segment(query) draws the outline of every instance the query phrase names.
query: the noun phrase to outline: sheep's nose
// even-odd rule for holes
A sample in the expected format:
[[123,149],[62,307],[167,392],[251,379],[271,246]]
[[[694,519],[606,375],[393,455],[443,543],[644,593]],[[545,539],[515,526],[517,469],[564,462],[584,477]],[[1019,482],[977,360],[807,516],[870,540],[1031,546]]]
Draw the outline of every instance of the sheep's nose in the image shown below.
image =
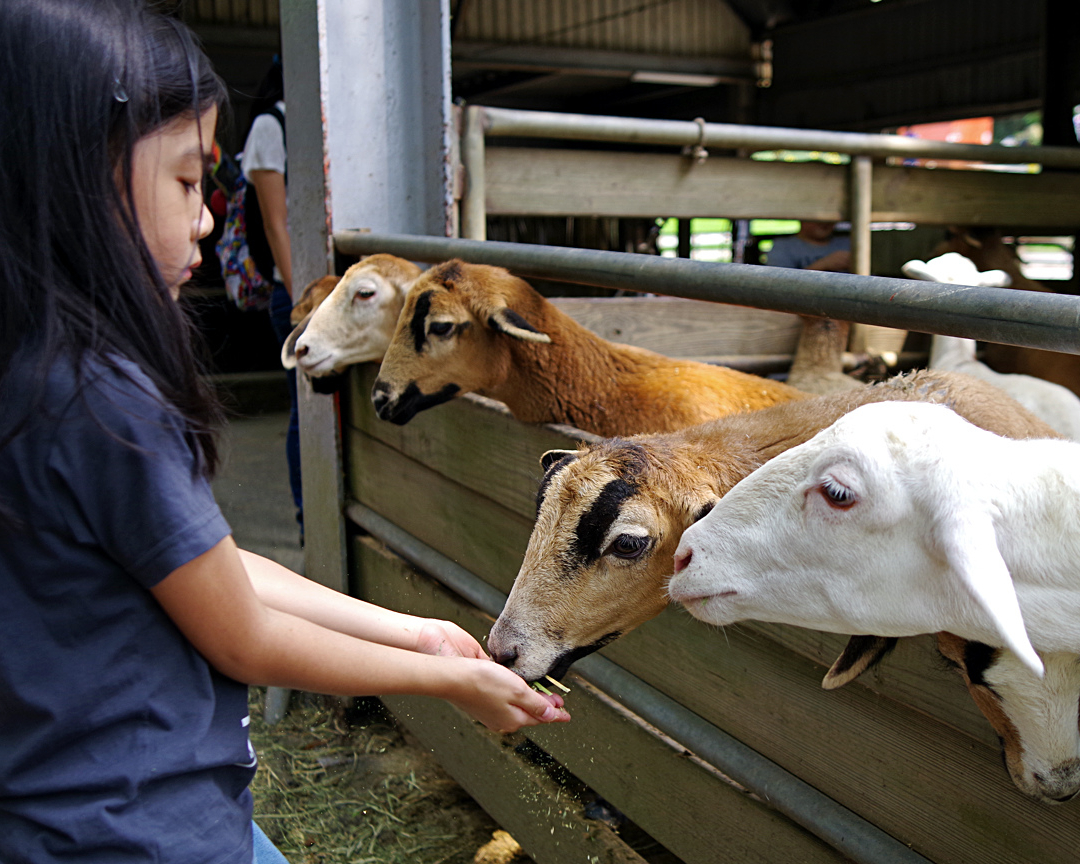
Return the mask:
[[687,548],[685,551],[678,552],[675,556],[674,561],[674,573],[677,574],[686,568],[690,564],[692,557],[692,549]]
[[299,345],[295,347],[294,352],[297,359],[302,358],[306,356],[309,352],[309,347],[305,345]]
[[372,402],[376,412],[380,413],[390,400],[389,390],[389,386],[384,382],[377,380],[373,386],[372,395]]
[[518,653],[516,648],[511,648],[504,651],[494,651],[491,655],[493,661],[508,668],[512,667],[518,657]]

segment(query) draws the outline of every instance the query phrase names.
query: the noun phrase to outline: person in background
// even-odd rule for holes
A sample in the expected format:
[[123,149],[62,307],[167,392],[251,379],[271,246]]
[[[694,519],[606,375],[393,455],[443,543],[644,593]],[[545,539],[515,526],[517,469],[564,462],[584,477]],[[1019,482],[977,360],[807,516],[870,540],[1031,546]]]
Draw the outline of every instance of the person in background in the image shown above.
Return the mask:
[[248,737],[248,683],[343,695],[415,694],[444,698],[495,731],[569,719],[561,698],[535,692],[518,675],[488,659],[475,639],[451,622],[400,614],[339,593],[237,547],[212,494],[222,412],[193,352],[194,328],[178,302],[181,286],[199,263],[199,242],[213,227],[202,189],[225,89],[184,23],[150,11],[144,0],[4,0],[0,5],[0,451],[0,858],[4,864],[263,864],[284,859],[252,822],[251,781],[258,763]]
[[[260,272],[273,286],[270,302],[270,318],[279,351],[291,331],[292,291],[291,251],[288,227],[287,182],[287,160],[283,74],[280,57],[275,56],[258,89],[251,111],[251,120],[242,153],[241,167],[250,187],[246,202],[248,213],[248,241],[252,256]],[[303,518],[296,369],[285,370],[290,396],[290,414],[286,438],[286,454],[290,486],[300,530],[300,541],[303,546]]]
[[767,265],[799,269],[835,272],[851,272],[850,237],[835,234],[836,223],[832,221],[801,221],[799,230],[796,234],[777,238],[767,256]]

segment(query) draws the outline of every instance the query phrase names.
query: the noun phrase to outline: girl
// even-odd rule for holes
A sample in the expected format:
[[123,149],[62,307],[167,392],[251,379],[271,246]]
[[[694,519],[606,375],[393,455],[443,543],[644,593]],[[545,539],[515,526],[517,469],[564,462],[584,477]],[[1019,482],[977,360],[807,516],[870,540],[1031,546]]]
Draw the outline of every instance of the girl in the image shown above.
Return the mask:
[[402,615],[333,593],[263,558],[238,550],[208,488],[216,464],[218,409],[197,373],[188,324],[175,301],[198,258],[197,242],[211,228],[200,185],[224,89],[182,24],[147,12],[139,0],[5,0],[0,5],[0,456],[0,861],[8,862],[223,862],[249,864],[253,859],[249,782],[256,766],[247,736],[246,682],[347,695],[410,693],[444,697],[489,727],[502,731],[569,718],[558,699],[538,695],[513,673],[489,661],[476,641],[451,623]]

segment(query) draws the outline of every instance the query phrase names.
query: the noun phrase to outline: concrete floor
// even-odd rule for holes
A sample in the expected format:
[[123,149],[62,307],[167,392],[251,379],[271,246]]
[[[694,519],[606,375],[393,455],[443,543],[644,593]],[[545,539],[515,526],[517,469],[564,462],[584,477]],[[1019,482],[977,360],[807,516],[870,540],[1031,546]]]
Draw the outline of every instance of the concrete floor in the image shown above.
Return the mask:
[[239,546],[272,559],[297,572],[303,572],[303,554],[299,544],[299,532],[289,486],[285,447],[288,412],[272,412],[231,419],[223,438],[225,458],[222,469],[213,484],[215,496]]

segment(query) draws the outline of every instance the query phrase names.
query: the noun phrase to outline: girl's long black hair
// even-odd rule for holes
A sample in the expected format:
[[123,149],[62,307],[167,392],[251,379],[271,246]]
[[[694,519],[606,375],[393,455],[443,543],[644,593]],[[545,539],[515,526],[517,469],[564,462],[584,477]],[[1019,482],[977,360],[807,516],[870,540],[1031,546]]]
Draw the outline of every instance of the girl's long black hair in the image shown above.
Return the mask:
[[[194,327],[169,292],[141,236],[130,191],[133,147],[139,139],[178,118],[203,118],[211,107],[225,108],[228,94],[189,30],[179,21],[150,11],[143,0],[3,0],[0,4],[0,393],[17,354],[35,358],[31,373],[41,385],[57,360],[69,360],[80,371],[89,355],[116,369],[116,355],[136,363],[185,421],[198,468],[210,477],[218,465],[217,433],[222,415],[215,395],[201,377],[193,349]],[[0,448],[17,433],[37,407],[32,405],[24,418],[5,417],[0,427]]]

